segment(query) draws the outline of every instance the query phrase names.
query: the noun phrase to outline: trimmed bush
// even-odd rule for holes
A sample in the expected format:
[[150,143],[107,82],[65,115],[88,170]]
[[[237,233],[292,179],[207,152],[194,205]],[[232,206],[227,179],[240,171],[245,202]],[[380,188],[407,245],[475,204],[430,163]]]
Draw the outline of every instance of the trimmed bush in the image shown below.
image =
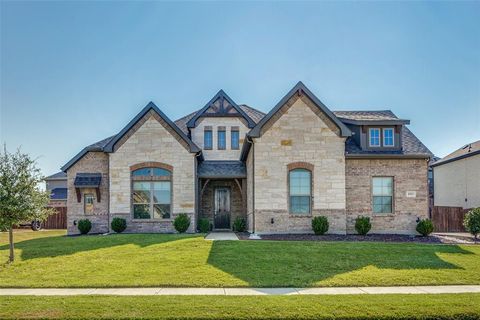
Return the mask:
[[318,235],[322,235],[326,233],[328,231],[329,227],[329,223],[327,217],[323,216],[317,216],[312,219],[312,228],[315,234]]
[[371,229],[370,217],[359,216],[356,218],[355,225],[355,230],[356,230],[358,234],[363,235],[365,236]]
[[181,213],[183,214],[179,214],[174,220],[174,228],[175,228],[177,232],[182,233],[186,232],[190,225],[191,220],[190,219],[186,213]]
[[111,226],[112,230],[116,232],[116,233],[120,233],[124,231],[126,229],[127,225],[127,223],[125,219],[117,217],[116,217],[112,219]]
[[210,230],[210,224],[209,220],[205,218],[200,218],[198,222],[198,230],[202,233],[208,233]]
[[92,224],[90,220],[88,219],[82,219],[77,221],[77,226],[81,234],[86,234],[91,230],[92,226]]
[[233,231],[240,232],[245,232],[246,230],[246,221],[245,219],[241,217],[237,217],[234,221],[233,226]]
[[473,235],[474,235],[475,239],[477,239],[480,232],[480,208],[475,208],[471,210],[465,215],[465,216],[463,224],[464,224],[465,229]]
[[429,219],[422,219],[417,223],[416,230],[419,233],[423,236],[427,236],[433,232],[434,228],[432,221]]

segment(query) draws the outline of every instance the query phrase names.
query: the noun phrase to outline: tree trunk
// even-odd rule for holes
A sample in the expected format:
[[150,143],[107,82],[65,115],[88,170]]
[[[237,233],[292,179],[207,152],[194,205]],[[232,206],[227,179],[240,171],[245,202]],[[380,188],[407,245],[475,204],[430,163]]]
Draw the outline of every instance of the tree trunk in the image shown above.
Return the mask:
[[9,232],[9,236],[10,252],[9,261],[10,263],[14,262],[14,250],[13,233],[13,225],[10,225]]

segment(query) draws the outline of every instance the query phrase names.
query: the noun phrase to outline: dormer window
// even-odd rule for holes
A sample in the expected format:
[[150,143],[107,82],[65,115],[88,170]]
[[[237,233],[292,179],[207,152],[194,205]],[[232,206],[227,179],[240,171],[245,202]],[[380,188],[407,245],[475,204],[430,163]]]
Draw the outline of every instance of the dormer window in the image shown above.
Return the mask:
[[369,146],[372,147],[379,147],[381,146],[380,141],[380,128],[369,128]]
[[383,146],[386,147],[394,147],[394,129],[392,128],[384,128],[383,131]]

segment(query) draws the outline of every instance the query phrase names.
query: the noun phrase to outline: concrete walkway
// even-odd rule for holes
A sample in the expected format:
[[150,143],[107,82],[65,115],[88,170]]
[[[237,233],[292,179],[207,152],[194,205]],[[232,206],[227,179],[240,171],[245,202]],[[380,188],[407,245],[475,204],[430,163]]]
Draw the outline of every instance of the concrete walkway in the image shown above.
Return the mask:
[[239,240],[237,236],[234,232],[224,231],[226,232],[210,232],[205,238],[205,240],[212,240],[216,241],[229,240]]
[[233,295],[238,296],[261,295],[339,295],[350,294],[354,295],[361,294],[430,294],[453,293],[480,293],[480,285],[453,285],[451,286],[423,286],[377,287],[333,287],[311,288],[88,288],[82,289],[78,288],[50,289],[34,289],[0,288],[0,296],[17,295],[54,296],[87,295],[141,295],[145,296],[156,295]]

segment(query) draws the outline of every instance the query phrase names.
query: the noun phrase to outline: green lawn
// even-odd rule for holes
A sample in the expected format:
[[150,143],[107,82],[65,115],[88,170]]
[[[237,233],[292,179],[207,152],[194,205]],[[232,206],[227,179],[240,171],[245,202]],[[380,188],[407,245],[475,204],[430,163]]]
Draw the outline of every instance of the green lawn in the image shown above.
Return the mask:
[[138,296],[122,297],[104,296],[35,297],[26,296],[8,297],[0,297],[0,319],[26,319],[44,318],[57,319],[105,319],[109,318],[176,319],[480,319],[480,294],[457,294],[455,295],[422,295],[342,296],[340,300],[338,296],[263,296],[259,297],[245,296]]
[[[214,242],[204,240],[200,235],[125,234],[102,236],[65,237],[62,231],[27,232],[23,231],[15,233],[17,261],[13,264],[0,264],[0,287],[101,287],[158,286],[234,287],[249,286],[259,287],[350,286],[418,285],[463,284],[480,284],[480,246],[414,244],[331,242],[224,241]],[[0,261],[6,261],[8,256],[7,233],[0,235]]]

